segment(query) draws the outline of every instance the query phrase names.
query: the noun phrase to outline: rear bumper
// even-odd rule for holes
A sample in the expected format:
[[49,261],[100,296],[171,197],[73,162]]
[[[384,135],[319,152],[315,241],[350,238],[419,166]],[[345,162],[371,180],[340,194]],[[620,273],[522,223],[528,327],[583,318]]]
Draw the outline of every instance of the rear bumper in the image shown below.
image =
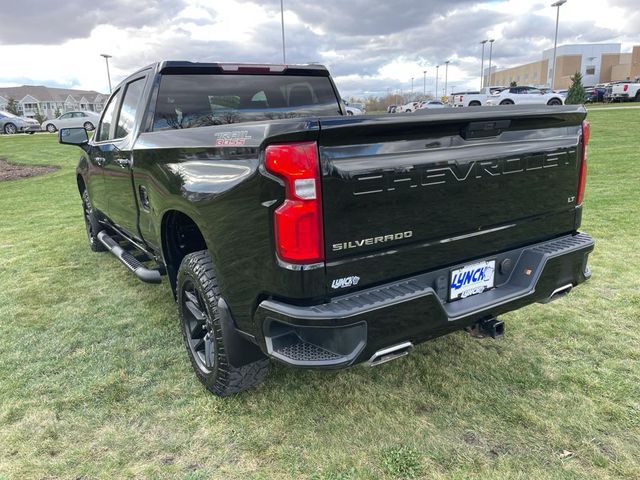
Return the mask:
[[459,266],[453,266],[335,298],[327,303],[309,306],[299,306],[273,300],[262,301],[256,312],[256,320],[262,328],[262,348],[270,356],[293,366],[318,368],[340,368],[367,360],[378,350],[406,342],[416,344],[472,325],[482,319],[499,315],[536,302],[546,302],[564,294],[590,277],[590,271],[587,265],[588,254],[594,249],[594,241],[590,236],[580,233],[485,257],[496,260],[496,288],[475,296],[452,302],[447,301],[449,272]]
[[617,99],[627,99],[629,98],[629,94],[627,93],[613,93],[609,96],[612,98]]

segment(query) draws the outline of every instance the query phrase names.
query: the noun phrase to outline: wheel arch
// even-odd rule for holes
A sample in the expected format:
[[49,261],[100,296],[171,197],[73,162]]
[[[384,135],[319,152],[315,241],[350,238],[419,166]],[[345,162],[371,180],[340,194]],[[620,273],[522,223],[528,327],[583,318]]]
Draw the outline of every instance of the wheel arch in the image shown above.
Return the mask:
[[188,254],[207,249],[209,249],[201,229],[193,218],[180,210],[172,209],[165,212],[162,217],[161,226],[161,244],[162,254],[171,288],[175,297],[176,293],[176,288],[177,272],[184,257]]

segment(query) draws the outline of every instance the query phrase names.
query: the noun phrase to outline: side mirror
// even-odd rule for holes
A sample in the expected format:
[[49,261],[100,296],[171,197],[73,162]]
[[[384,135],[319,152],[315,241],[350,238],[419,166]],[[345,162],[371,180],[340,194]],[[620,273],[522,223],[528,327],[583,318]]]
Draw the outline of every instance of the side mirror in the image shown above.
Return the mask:
[[74,128],[63,128],[59,130],[59,143],[63,144],[74,145],[78,146],[83,147],[88,144],[89,140],[87,132],[84,128],[80,127]]

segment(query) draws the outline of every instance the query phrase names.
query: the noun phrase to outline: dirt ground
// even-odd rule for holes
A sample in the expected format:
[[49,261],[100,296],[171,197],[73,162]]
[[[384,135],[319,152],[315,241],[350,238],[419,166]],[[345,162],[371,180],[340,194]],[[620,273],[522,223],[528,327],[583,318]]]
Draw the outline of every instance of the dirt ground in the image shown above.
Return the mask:
[[10,163],[3,159],[0,159],[0,182],[5,181],[42,175],[58,170],[53,167],[46,167],[23,165],[15,165]]

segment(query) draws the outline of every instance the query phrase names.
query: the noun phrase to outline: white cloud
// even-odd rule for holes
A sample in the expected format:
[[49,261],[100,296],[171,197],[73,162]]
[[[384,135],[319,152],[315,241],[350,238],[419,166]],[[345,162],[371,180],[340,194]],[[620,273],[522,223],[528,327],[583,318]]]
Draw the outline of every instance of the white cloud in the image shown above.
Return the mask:
[[[458,0],[449,4],[445,2],[436,16],[432,5],[409,3],[409,15],[388,13],[387,0],[368,0],[366,9],[356,5],[340,9],[301,0],[284,2],[288,60],[292,62],[321,61],[329,66],[343,95],[382,95],[388,90],[410,90],[413,76],[415,92],[423,89],[423,70],[427,70],[427,91],[434,88],[435,65],[450,58],[448,84],[457,87],[477,87],[480,64],[479,39],[494,37],[494,64],[505,66],[540,59],[542,50],[552,46],[556,11],[548,2],[536,3],[529,0],[477,1]],[[61,29],[74,34],[73,18],[66,24],[48,25],[52,32],[40,31],[37,45],[1,43],[0,48],[3,69],[0,73],[0,85],[45,84],[107,91],[106,68],[100,52],[113,55],[110,65],[114,84],[137,68],[158,60],[177,59],[200,61],[245,61],[275,63],[281,60],[279,1],[265,0],[211,2],[207,0],[188,0],[172,14],[147,6],[156,16],[138,29],[119,12],[116,21],[104,10],[98,11],[107,20],[91,28],[89,33],[78,32],[78,39],[56,40]],[[569,0],[561,9],[560,42],[600,40],[623,43],[623,51],[640,42],[639,19],[632,2],[625,0]],[[68,0],[95,18],[92,5],[73,0]],[[3,22],[17,22],[19,13],[5,12]],[[440,68],[440,86],[444,81],[444,68]],[[321,22],[316,21],[321,14],[327,17]],[[114,5],[121,5],[121,0],[111,0]]]

